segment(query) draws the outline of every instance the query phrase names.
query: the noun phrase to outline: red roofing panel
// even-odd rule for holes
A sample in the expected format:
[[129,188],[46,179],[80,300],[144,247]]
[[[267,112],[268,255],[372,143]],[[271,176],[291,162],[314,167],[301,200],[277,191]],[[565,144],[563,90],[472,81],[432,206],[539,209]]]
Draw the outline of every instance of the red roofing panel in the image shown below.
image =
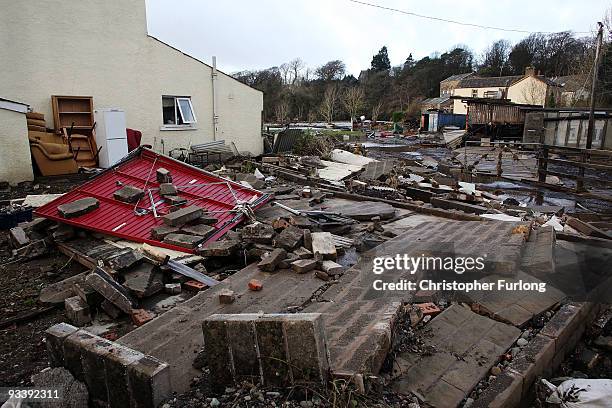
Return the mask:
[[[208,213],[219,220],[214,226],[217,230],[207,238],[205,244],[217,240],[244,219],[243,213],[236,209],[237,204],[246,203],[253,209],[258,208],[270,200],[271,196],[168,157],[144,148],[133,152],[118,164],[106,170],[73,190],[37,209],[35,213],[39,216],[48,218],[78,227],[116,236],[125,239],[187,252],[193,251],[151,239],[150,229],[163,223],[161,217],[169,212],[169,206],[158,193],[159,184],[156,179],[156,170],[163,167],[170,171],[173,183],[179,191],[178,195],[189,200],[185,206],[194,205],[201,207]],[[99,208],[82,216],[68,219],[62,217],[58,212],[57,206],[86,197],[98,198],[100,204]],[[125,203],[114,199],[112,194],[123,186],[131,185],[145,190],[145,195],[137,205]],[[159,217],[155,217],[150,196],[152,199]],[[136,215],[141,211],[144,215]]]

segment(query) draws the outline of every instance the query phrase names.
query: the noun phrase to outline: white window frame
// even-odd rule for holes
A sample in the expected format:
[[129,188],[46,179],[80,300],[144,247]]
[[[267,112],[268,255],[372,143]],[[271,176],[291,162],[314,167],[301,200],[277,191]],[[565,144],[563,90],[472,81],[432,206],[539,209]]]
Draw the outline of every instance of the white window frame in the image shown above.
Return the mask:
[[[197,123],[197,121],[193,107],[190,97],[175,97],[175,104],[179,111],[181,115],[181,118],[184,124],[188,124],[192,125],[196,123]],[[187,101],[189,105],[189,107],[191,111],[191,115],[193,119],[194,120],[190,121],[185,120],[185,114],[184,116],[183,110],[180,104],[181,99],[182,100]]]
[[[180,114],[180,119],[182,120],[183,124],[167,124],[163,123],[159,130],[193,130],[197,129],[195,125],[197,124],[197,120],[193,106],[190,96],[184,96],[166,95],[162,95],[162,100],[166,98],[168,99],[172,98],[174,101],[175,121],[178,121]],[[186,100],[189,105],[193,119],[192,121],[185,121],[183,111],[179,104],[179,100]]]

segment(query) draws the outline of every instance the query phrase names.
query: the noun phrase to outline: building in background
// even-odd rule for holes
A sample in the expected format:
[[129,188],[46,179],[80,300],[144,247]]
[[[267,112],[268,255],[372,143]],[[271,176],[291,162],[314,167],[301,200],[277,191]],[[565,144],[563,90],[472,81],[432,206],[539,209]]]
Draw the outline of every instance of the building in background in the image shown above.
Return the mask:
[[[4,44],[0,48],[0,89],[4,98],[19,101],[30,106],[33,111],[44,113],[47,127],[53,128],[51,95],[77,95],[93,97],[94,109],[119,108],[125,111],[127,127],[142,131],[142,144],[151,144],[155,150],[167,153],[170,149],[218,140],[234,143],[239,151],[260,154],[264,150],[261,135],[261,117],[263,106],[263,94],[223,73],[215,70],[209,65],[149,35],[147,31],[145,0],[104,1],[90,0],[73,1],[53,0],[3,1],[0,16],[0,36]],[[27,145],[28,136],[25,132],[6,142]]]

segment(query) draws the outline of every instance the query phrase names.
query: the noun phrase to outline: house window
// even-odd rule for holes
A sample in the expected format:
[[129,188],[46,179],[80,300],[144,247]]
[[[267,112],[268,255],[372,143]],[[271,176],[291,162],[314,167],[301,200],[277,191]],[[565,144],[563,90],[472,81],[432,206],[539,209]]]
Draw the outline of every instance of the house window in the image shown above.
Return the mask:
[[476,89],[472,89],[472,97],[474,98],[478,97],[478,90]]
[[180,96],[162,96],[163,126],[183,126],[188,127],[192,126],[197,122],[190,97]]

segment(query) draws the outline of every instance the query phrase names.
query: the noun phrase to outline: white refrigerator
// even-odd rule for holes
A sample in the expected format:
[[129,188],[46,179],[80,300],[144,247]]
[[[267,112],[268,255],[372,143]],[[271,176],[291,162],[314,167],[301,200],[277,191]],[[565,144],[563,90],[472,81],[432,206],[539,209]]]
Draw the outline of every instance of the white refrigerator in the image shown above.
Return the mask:
[[128,154],[128,149],[125,113],[122,109],[115,108],[94,109],[94,119],[96,124],[95,131],[95,138],[97,146],[100,150],[98,158],[100,168],[106,168],[111,167]]

